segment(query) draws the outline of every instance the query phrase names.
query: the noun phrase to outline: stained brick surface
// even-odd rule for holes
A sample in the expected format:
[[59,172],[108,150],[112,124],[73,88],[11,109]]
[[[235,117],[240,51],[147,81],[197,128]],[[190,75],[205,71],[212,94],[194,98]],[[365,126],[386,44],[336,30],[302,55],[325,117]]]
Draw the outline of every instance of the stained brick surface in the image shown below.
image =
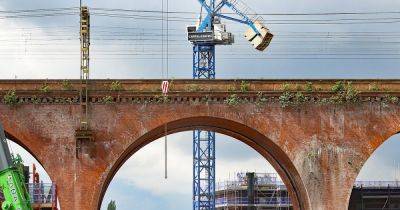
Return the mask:
[[121,165],[136,151],[150,142],[164,135],[165,124],[167,124],[168,133],[172,133],[197,128],[211,129],[234,137],[253,147],[275,167],[286,183],[297,208],[315,210],[343,210],[347,207],[353,183],[362,166],[375,149],[391,136],[400,131],[400,110],[398,105],[383,106],[378,103],[365,102],[349,105],[322,105],[310,104],[297,107],[283,108],[277,103],[270,102],[265,104],[245,103],[234,106],[219,101],[207,103],[188,102],[160,103],[119,103],[105,104],[93,103],[90,107],[90,127],[94,134],[95,146],[95,154],[93,158],[83,154],[79,159],[75,158],[75,131],[79,126],[79,121],[82,112],[79,104],[22,104],[11,106],[0,103],[0,120],[4,125],[8,137],[18,142],[26,148],[41,162],[53,181],[57,182],[62,209],[91,210],[98,210],[103,195],[111,179]]

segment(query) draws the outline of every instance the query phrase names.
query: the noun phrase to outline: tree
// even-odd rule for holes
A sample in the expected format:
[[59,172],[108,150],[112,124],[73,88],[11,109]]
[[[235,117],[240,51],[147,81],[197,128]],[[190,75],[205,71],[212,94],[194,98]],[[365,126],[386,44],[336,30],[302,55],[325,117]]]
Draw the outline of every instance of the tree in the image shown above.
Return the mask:
[[116,210],[116,205],[115,201],[111,200],[109,204],[108,205],[107,210]]

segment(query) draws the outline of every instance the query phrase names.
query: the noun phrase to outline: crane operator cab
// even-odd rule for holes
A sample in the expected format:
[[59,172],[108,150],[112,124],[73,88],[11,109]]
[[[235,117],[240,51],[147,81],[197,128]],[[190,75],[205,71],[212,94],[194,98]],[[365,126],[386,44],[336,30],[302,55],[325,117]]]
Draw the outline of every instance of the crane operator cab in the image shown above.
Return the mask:
[[216,17],[214,17],[213,26],[213,30],[197,31],[197,30],[199,23],[195,26],[189,26],[187,27],[188,37],[188,41],[199,44],[205,44],[226,45],[230,45],[234,43],[234,35],[231,33],[226,31],[226,25],[221,23],[220,18]]
[[[192,26],[188,26],[187,29],[188,36],[188,40],[194,44],[203,44],[226,45],[230,45],[234,43],[234,35],[226,30],[226,25],[221,23],[220,18],[215,17],[213,25],[213,30],[197,31],[198,25]],[[254,48],[260,51],[264,51],[268,47],[272,40],[273,36],[269,29],[265,26],[258,20],[252,23],[254,27],[249,27],[249,29],[244,33],[244,37],[252,44]],[[257,31],[254,30],[257,29]]]

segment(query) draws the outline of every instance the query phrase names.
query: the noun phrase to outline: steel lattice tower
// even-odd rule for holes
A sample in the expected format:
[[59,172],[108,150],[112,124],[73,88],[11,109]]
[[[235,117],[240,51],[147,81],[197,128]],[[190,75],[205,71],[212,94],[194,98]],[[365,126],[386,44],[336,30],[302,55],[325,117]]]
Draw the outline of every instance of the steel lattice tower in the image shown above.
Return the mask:
[[193,79],[215,79],[215,45],[205,44],[198,44],[193,46]]
[[[200,130],[194,130],[193,133],[193,210],[210,210],[215,209],[215,132]],[[215,45],[193,45],[193,79],[215,79]]]
[[[197,0],[201,5],[201,10],[199,20],[196,25],[187,27],[188,39],[193,45],[193,79],[215,79],[215,45],[230,45],[234,43],[234,35],[226,30],[225,24],[221,23],[221,19],[225,19],[243,24],[248,25],[249,29],[245,32],[245,38],[252,44],[254,48],[261,51],[265,50],[271,41],[273,36],[263,24],[263,20],[253,12],[254,17],[249,17],[246,13],[252,10],[239,0]],[[215,210],[215,132],[198,130],[193,131],[193,210]],[[226,13],[222,13],[222,8],[228,8],[234,12],[235,16],[231,16]],[[203,18],[203,9],[206,14]]]

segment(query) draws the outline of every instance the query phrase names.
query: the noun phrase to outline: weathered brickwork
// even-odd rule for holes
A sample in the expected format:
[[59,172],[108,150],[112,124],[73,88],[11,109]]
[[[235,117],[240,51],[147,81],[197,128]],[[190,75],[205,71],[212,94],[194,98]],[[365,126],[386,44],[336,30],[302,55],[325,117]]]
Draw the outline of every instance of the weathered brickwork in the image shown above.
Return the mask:
[[[161,97],[159,89],[161,82],[157,80],[135,81],[122,81],[114,91],[110,88],[112,81],[91,81],[90,98],[90,127],[94,136],[94,156],[83,154],[76,158],[76,149],[75,132],[78,128],[82,111],[79,102],[79,81],[73,81],[68,83],[61,81],[0,81],[0,92],[1,100],[11,90],[15,90],[16,103],[10,104],[4,102],[0,103],[0,120],[4,126],[8,137],[25,147],[41,162],[53,181],[57,182],[62,209],[91,210],[99,209],[105,190],[118,169],[128,158],[142,147],[165,134],[165,123],[169,134],[199,128],[210,129],[234,137],[253,147],[273,165],[284,180],[297,209],[312,210],[343,210],[347,208],[352,186],[362,166],[375,149],[391,136],[400,131],[400,107],[396,99],[400,94],[400,81],[353,81],[352,85],[359,91],[356,96],[357,100],[347,102],[317,103],[323,97],[328,98],[337,94],[331,90],[334,81],[312,81],[314,87],[312,91],[304,91],[307,81],[247,81],[245,85],[240,81],[221,80],[211,81],[199,81],[183,80],[173,81],[171,92],[167,98]],[[307,102],[283,107],[281,96],[287,91],[286,83],[290,84],[291,92],[303,92],[307,97]],[[47,91],[42,90],[44,84],[48,86]],[[228,103],[232,97],[235,103]],[[298,100],[294,97],[288,100]]]

